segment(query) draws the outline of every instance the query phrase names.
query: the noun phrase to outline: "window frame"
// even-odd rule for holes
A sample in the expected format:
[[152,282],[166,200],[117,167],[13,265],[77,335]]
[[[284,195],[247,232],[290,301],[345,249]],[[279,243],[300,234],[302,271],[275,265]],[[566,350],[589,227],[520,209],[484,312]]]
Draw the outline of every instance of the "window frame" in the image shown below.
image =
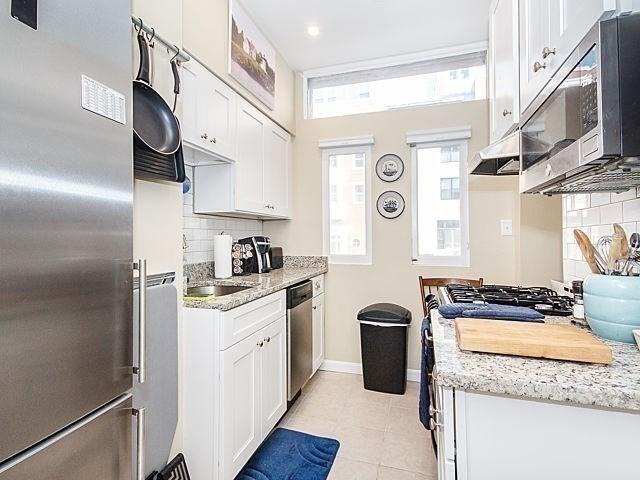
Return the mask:
[[[371,208],[372,202],[371,162],[372,152],[371,144],[355,145],[345,141],[344,145],[321,146],[322,172],[322,196],[323,212],[322,216],[323,236],[323,254],[328,257],[329,263],[333,264],[356,265],[372,265],[372,212]],[[331,155],[346,155],[364,153],[364,188],[365,230],[366,238],[364,242],[365,246],[365,255],[353,255],[331,254],[330,247],[331,243],[331,229],[329,224],[331,203],[330,199],[329,166]]]
[[[341,74],[358,73],[356,72],[385,68],[400,67],[420,62],[431,61],[446,61],[459,56],[471,56],[475,54],[484,54],[484,67],[486,71],[485,92],[483,100],[489,98],[489,50],[487,41],[480,41],[455,46],[428,50],[424,51],[344,64],[307,70],[302,72],[302,95],[303,115],[305,119],[315,119],[312,114],[313,108],[313,102],[310,93],[312,89],[309,85],[309,81],[316,78]],[[389,111],[405,109],[412,109],[426,106],[465,102],[457,100],[448,100],[443,102],[435,102],[419,103],[392,107],[381,111]],[[354,112],[345,115],[360,115],[374,112]],[[319,118],[334,118],[334,116],[318,117]]]
[[[438,138],[439,134],[434,134],[434,139],[423,138],[415,142],[409,142],[411,148],[412,202],[412,264],[422,266],[445,267],[470,267],[469,205],[469,197],[467,167],[468,159],[468,142],[469,136],[464,135],[458,138],[454,136],[445,140]],[[419,237],[418,232],[418,193],[419,189],[418,180],[418,151],[423,148],[434,148],[451,146],[459,144],[460,150],[459,172],[460,204],[460,232],[461,254],[456,256],[450,255],[445,256],[439,255],[419,255],[418,248]],[[417,136],[428,137],[430,134]]]

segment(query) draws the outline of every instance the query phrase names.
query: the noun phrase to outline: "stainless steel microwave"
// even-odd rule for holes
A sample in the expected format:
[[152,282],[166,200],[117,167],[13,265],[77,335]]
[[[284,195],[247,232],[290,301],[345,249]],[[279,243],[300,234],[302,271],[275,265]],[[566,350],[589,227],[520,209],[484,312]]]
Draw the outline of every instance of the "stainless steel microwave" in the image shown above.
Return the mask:
[[598,21],[554,75],[531,105],[524,111],[520,125],[520,191],[524,193],[537,193],[554,194],[605,191],[625,191],[640,184],[640,65],[640,13]]

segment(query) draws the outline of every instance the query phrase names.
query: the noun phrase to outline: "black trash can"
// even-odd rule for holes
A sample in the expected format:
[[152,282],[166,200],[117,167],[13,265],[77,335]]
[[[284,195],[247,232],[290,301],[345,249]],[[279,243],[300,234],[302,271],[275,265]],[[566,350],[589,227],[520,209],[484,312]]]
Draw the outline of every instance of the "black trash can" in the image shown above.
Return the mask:
[[411,322],[411,312],[403,307],[394,304],[384,303],[377,303],[360,310],[357,317],[360,323],[361,348],[364,384],[364,389],[395,394],[404,394],[406,389],[407,353],[407,344],[408,328]]

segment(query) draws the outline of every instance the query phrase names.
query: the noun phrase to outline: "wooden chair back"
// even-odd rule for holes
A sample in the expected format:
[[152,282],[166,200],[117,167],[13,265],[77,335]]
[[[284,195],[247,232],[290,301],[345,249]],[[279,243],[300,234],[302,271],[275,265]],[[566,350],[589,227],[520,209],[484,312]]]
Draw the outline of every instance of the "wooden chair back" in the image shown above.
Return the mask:
[[478,280],[472,279],[446,278],[424,278],[419,275],[419,285],[422,305],[423,307],[423,312],[425,317],[429,314],[426,298],[427,293],[434,293],[431,288],[436,288],[448,285],[449,284],[458,284],[476,287],[481,287],[483,284],[483,279],[481,276]]

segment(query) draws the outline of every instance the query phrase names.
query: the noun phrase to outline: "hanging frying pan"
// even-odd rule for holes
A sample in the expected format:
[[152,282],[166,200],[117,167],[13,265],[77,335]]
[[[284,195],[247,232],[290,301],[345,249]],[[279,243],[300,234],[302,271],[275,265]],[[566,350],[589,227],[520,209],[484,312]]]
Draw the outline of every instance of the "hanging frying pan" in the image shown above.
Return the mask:
[[137,36],[140,53],[140,64],[137,76],[133,83],[133,128],[135,137],[149,149],[159,154],[170,155],[175,153],[181,145],[181,136],[178,122],[172,110],[159,93],[154,90],[150,84],[150,59],[149,48],[141,27]]

